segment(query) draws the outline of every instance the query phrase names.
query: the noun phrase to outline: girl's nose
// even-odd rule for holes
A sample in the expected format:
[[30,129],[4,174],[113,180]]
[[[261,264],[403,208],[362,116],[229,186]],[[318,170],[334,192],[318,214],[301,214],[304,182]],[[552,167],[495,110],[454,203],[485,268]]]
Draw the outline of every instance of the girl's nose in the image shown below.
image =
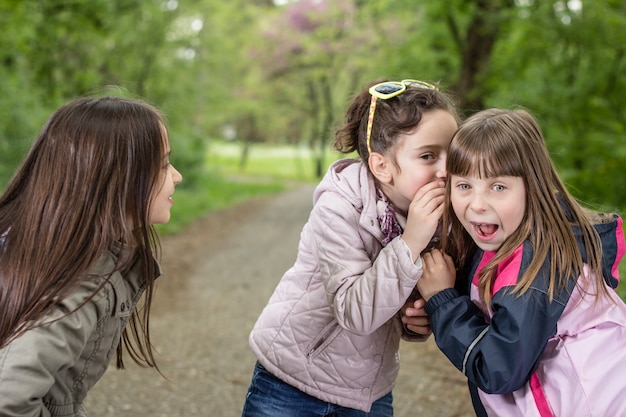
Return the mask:
[[484,211],[486,208],[487,204],[485,198],[479,193],[474,193],[470,202],[470,208],[475,211]]
[[435,167],[435,175],[437,179],[446,181],[445,180],[447,176],[446,166],[446,162],[445,155],[444,157],[440,157],[440,158]]
[[173,173],[172,177],[175,184],[179,184],[183,179],[182,175],[177,169],[172,166],[174,172]]

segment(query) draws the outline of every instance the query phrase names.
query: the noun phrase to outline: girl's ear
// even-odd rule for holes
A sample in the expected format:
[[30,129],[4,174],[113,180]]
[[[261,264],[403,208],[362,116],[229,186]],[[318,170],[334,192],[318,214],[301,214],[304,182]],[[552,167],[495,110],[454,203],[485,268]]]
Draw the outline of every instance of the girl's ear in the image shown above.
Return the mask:
[[369,157],[368,162],[370,169],[372,173],[380,182],[384,184],[392,182],[393,178],[392,174],[391,167],[392,162],[384,155],[377,152],[372,152]]

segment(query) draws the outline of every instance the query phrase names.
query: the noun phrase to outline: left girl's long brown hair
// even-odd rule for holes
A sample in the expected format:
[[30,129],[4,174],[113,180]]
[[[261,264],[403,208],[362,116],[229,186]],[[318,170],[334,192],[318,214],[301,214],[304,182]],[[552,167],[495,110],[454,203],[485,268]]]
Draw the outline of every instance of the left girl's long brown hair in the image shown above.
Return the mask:
[[158,239],[148,219],[150,199],[160,180],[161,166],[165,150],[162,117],[154,107],[140,101],[121,98],[105,97],[78,99],[58,109],[49,119],[0,199],[0,328],[0,347],[31,327],[45,316],[56,303],[76,288],[89,270],[114,242],[121,242],[135,248],[134,257],[125,264],[116,265],[116,269],[123,271],[132,263],[141,262],[146,288],[143,308],[135,310],[118,349],[118,367],[123,368],[122,352],[125,346],[135,363],[157,368],[149,335],[149,316],[157,267],[153,259],[158,253]]

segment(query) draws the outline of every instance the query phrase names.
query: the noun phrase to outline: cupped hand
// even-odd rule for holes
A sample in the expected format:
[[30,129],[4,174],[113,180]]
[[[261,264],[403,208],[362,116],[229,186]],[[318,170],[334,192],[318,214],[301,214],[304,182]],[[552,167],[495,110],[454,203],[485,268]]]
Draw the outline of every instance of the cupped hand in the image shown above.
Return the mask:
[[427,301],[434,295],[439,292],[448,288],[453,288],[455,283],[456,275],[455,265],[451,257],[447,254],[438,249],[435,249],[422,255],[423,274],[418,281],[416,286],[423,298]]
[[407,223],[402,238],[411,251],[415,261],[421,252],[426,248],[436,231],[439,221],[442,216],[444,208],[445,184],[443,181],[435,181],[427,184],[420,188],[416,194],[409,207],[407,217]]

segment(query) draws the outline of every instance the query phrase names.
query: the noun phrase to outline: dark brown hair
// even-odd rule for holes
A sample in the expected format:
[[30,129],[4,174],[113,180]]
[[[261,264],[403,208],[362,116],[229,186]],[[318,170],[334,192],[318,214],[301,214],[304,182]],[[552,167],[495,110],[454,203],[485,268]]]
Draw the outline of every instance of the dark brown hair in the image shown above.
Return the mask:
[[[446,110],[459,121],[460,119],[456,109],[456,104],[452,96],[435,89],[420,88],[409,85],[403,93],[386,100],[381,99],[377,100],[370,141],[372,151],[388,155],[392,155],[391,151],[396,144],[398,136],[410,131],[417,126],[426,112],[434,110]],[[342,153],[350,153],[356,151],[362,160],[367,161],[369,157],[366,141],[366,135],[371,97],[369,91],[370,87],[386,80],[376,80],[368,85],[353,98],[346,112],[344,124],[336,130],[334,145],[335,149]]]
[[0,232],[2,236],[0,255],[0,347],[32,327],[52,309],[57,301],[67,296],[77,287],[97,260],[117,241],[136,250],[132,258],[114,269],[122,272],[138,261],[143,267],[145,288],[143,308],[134,311],[118,349],[118,367],[123,368],[122,352],[125,346],[135,363],[156,367],[148,330],[154,280],[158,272],[154,259],[159,250],[158,238],[148,219],[151,196],[159,186],[162,162],[165,152],[163,116],[153,107],[141,101],[116,97],[81,98],[63,106],[52,114],[0,199]]

